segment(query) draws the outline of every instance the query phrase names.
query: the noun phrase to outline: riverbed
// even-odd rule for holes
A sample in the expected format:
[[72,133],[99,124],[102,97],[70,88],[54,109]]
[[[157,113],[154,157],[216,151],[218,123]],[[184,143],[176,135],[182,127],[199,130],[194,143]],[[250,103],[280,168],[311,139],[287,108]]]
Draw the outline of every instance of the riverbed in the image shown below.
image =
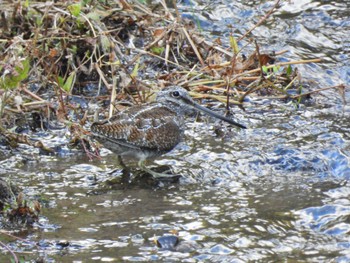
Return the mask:
[[[1,174],[22,185],[28,196],[39,198],[42,204],[42,211],[39,222],[32,227],[15,233],[28,241],[7,241],[19,256],[29,260],[41,257],[47,262],[245,262],[251,261],[274,262],[293,260],[316,262],[350,262],[350,256],[350,137],[350,107],[344,103],[342,94],[336,90],[327,90],[310,97],[306,103],[297,104],[290,102],[251,97],[244,110],[234,108],[235,118],[248,126],[248,130],[238,130],[215,120],[203,118],[198,122],[189,119],[183,141],[171,152],[150,163],[153,167],[165,165],[181,176],[179,180],[159,181],[123,173],[114,154],[105,149],[101,151],[101,159],[90,160],[81,152],[61,148],[59,156],[42,155],[39,151],[24,145],[17,150],[5,151],[1,156]],[[284,61],[303,59],[322,58],[323,63],[298,65],[302,78],[315,89],[350,83],[350,1],[318,1],[287,1],[267,21],[252,32],[264,51],[289,50],[279,60]],[[234,27],[234,34],[241,35],[252,27],[274,5],[273,1],[186,1],[180,1],[179,10],[183,17],[194,21],[207,36],[226,40]],[[175,230],[181,242],[191,244],[193,249],[182,251],[161,250],[155,245],[154,240]],[[44,132],[38,136],[50,145],[65,140],[63,130],[61,135]],[[9,253],[0,256],[0,262],[8,262]],[[343,96],[349,102],[350,94],[347,90]],[[137,167],[130,159],[127,164]]]

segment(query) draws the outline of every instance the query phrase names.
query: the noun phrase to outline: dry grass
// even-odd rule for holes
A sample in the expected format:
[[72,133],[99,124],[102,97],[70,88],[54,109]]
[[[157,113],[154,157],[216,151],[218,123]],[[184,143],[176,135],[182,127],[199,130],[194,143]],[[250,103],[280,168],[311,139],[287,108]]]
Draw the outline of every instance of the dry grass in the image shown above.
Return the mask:
[[[24,2],[13,3],[2,6],[0,36],[0,89],[2,101],[0,112],[4,127],[13,127],[10,115],[37,112],[47,120],[54,118],[72,128],[79,138],[84,137],[83,133],[74,123],[81,125],[92,120],[95,109],[90,112],[70,102],[71,95],[76,95],[88,102],[100,102],[108,100],[111,102],[106,117],[110,117],[116,109],[126,102],[131,104],[146,102],[153,91],[168,85],[181,85],[191,90],[191,94],[196,98],[209,98],[226,103],[227,109],[234,104],[244,107],[246,96],[268,96],[272,99],[290,99],[298,101],[302,98],[320,90],[306,91],[301,89],[302,81],[296,66],[301,63],[318,63],[321,59],[302,61],[291,61],[287,63],[275,63],[276,57],[282,55],[285,51],[275,52],[271,54],[262,54],[254,40],[248,38],[250,30],[239,39],[229,36],[230,47],[222,46],[220,39],[212,42],[201,35],[192,22],[182,20],[176,7],[170,10],[162,0],[160,6],[145,6],[136,1],[130,3],[124,1],[106,1],[64,2],[30,2],[27,7]],[[278,7],[279,0],[255,26],[262,24]],[[299,90],[298,94],[290,95],[288,89]],[[249,43],[239,50],[239,41]],[[331,87],[345,89],[343,86]]]

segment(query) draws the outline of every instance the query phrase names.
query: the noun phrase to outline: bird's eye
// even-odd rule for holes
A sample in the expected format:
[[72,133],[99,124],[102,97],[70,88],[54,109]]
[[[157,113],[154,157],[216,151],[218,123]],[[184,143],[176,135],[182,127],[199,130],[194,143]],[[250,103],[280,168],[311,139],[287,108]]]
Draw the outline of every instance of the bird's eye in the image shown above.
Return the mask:
[[173,91],[172,94],[173,97],[179,97],[180,95],[181,94],[177,91]]

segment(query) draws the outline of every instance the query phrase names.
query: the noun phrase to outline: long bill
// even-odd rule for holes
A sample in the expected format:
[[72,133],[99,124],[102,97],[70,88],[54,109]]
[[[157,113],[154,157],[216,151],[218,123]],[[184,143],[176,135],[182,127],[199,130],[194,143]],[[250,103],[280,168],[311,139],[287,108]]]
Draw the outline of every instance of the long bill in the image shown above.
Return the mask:
[[196,103],[193,103],[192,106],[196,109],[205,113],[211,116],[224,121],[231,124],[241,128],[244,129],[248,128],[247,127],[239,123],[238,123],[231,119],[221,115],[202,106]]

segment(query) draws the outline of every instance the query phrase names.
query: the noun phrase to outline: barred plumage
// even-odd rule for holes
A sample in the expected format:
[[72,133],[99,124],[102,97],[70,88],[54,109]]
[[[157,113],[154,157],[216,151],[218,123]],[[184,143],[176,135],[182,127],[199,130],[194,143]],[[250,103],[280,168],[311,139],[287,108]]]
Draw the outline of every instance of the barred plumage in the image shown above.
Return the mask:
[[241,128],[246,127],[230,119],[213,112],[208,109],[201,106],[194,102],[185,89],[177,86],[173,86],[162,90],[157,94],[156,103],[147,105],[135,106],[129,108],[106,121],[100,122],[96,122],[91,125],[91,130],[95,137],[106,147],[120,156],[130,156],[139,159],[139,163],[142,168],[153,175],[158,176],[159,174],[153,172],[143,166],[143,161],[148,158],[156,157],[170,151],[180,142],[183,132],[184,117],[189,113],[196,111],[201,111],[215,117],[230,123]]

